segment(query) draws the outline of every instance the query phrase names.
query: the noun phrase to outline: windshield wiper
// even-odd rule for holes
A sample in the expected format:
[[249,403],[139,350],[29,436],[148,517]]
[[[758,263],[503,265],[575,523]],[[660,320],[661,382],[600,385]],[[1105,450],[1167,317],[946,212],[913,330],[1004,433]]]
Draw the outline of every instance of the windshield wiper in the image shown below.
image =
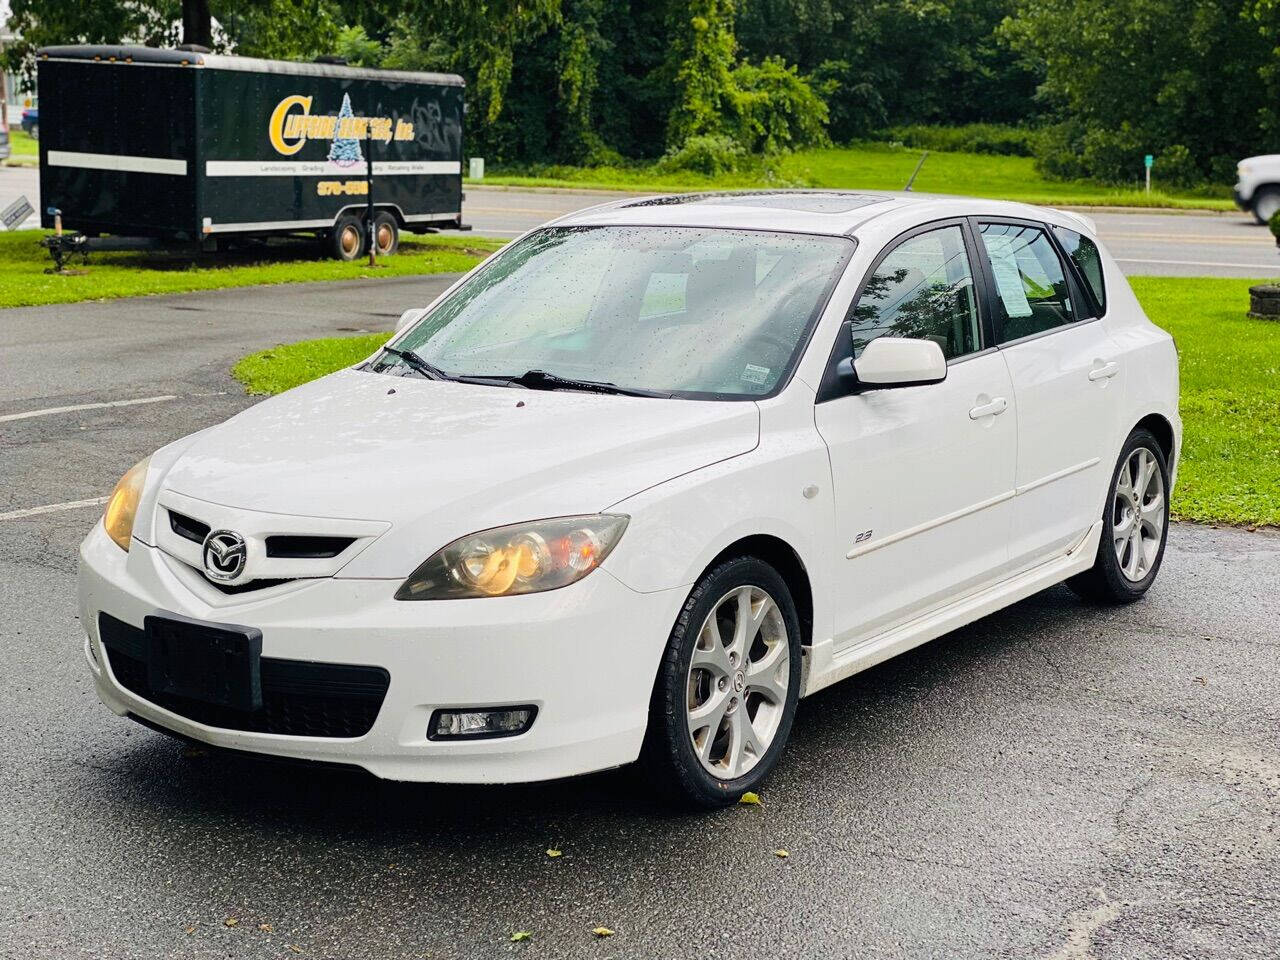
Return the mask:
[[383,346],[383,351],[401,360],[417,372],[430,379],[437,380],[454,380],[452,376],[424,359],[412,350],[403,350],[388,346]]
[[564,377],[539,369],[532,369],[517,377],[507,377],[499,378],[506,382],[538,390],[575,390],[594,393],[657,398],[671,398],[671,393],[634,388],[622,387],[610,382],[583,380]]

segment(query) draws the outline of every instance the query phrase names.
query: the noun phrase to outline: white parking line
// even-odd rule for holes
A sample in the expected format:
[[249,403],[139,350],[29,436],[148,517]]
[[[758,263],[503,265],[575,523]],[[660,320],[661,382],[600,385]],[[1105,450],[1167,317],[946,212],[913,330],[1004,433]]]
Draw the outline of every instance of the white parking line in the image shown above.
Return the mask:
[[1156,259],[1144,259],[1116,257],[1117,262],[1126,263],[1172,265],[1182,265],[1206,267],[1234,268],[1245,270],[1256,270],[1267,271],[1274,270],[1274,264],[1266,265],[1252,263],[1248,264],[1219,262]]
[[30,418],[85,410],[111,408],[154,403],[177,399],[177,395],[162,395],[157,396],[133,399],[82,404],[48,408],[0,416],[0,422],[8,422]]
[[91,499],[52,504],[0,513],[0,521],[4,521],[75,509],[99,506],[105,504],[109,497],[104,496]]

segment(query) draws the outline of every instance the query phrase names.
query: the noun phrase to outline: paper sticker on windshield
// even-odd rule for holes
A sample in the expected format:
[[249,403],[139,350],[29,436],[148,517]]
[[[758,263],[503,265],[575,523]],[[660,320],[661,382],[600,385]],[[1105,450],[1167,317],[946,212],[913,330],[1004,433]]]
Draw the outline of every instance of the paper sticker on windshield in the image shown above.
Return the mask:
[[745,366],[740,379],[744,382],[755,384],[763,384],[767,382],[771,369],[750,363]]
[[1007,314],[1011,318],[1024,318],[1032,315],[1032,310],[1026,295],[1013,238],[1002,236],[983,235],[989,256],[999,293]]

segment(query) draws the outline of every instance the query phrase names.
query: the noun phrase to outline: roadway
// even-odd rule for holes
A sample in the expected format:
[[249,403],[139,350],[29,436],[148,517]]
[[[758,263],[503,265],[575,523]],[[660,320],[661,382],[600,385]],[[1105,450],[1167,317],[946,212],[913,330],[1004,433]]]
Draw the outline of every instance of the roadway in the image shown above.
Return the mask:
[[[1127,273],[1152,275],[1249,277],[1273,275],[1280,270],[1280,256],[1269,232],[1243,213],[1175,213],[1138,211],[1086,210],[1098,225],[1100,235]],[[596,203],[628,194],[591,191],[536,190],[467,186],[464,216],[479,235],[512,237],[550,219]],[[39,211],[37,172],[34,168],[0,168],[0,208],[24,194]],[[35,226],[38,220],[33,216],[25,226]]]
[[[1280,714],[1274,685],[1280,666],[1280,535],[1175,524],[1161,577],[1145,601],[1127,608],[1093,609],[1057,587],[802,702],[787,754],[762,793],[763,805],[683,818],[662,812],[627,770],[535,787],[452,788],[384,783],[361,776],[193,750],[111,714],[97,702],[84,661],[75,598],[76,548],[122,469],[164,442],[222,420],[252,403],[225,372],[239,355],[282,341],[390,327],[405,302],[427,302],[448,278],[429,277],[263,288],[5,311],[0,316],[0,878],[0,958],[457,958],[1003,957],[1059,959],[1271,956],[1280,940],[1280,904],[1273,891],[1280,860]],[[603,924],[617,933],[602,943],[590,931]]]

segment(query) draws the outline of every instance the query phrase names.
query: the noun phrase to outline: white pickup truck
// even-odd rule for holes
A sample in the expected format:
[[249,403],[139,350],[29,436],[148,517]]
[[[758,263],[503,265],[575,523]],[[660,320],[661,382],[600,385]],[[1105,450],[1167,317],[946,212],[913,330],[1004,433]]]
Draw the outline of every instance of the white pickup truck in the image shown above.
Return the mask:
[[1280,212],[1280,153],[1246,158],[1237,165],[1238,181],[1234,189],[1235,201],[1241,209],[1251,212],[1259,223],[1266,224],[1275,213]]

